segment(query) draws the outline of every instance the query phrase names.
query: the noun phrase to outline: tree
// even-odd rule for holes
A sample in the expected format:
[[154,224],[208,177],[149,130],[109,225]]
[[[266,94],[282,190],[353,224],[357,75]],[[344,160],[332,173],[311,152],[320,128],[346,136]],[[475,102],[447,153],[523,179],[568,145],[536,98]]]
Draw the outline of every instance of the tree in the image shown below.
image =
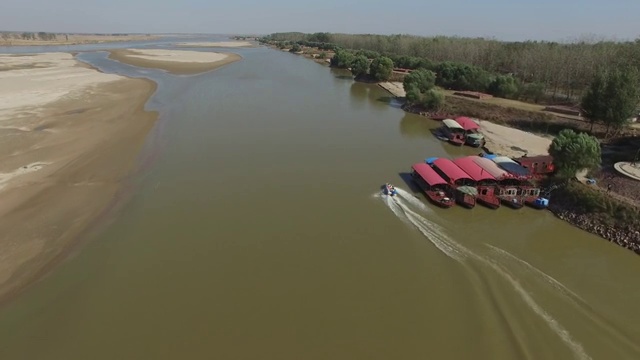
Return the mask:
[[516,79],[513,76],[497,75],[488,87],[488,92],[493,95],[499,97],[506,98],[510,98],[518,92],[518,84]]
[[588,89],[581,101],[582,114],[590,121],[591,125],[590,132],[592,132],[594,124],[598,121],[604,121],[607,110],[607,101],[605,98],[605,94],[608,80],[606,72],[600,72],[595,76]]
[[636,112],[640,98],[640,81],[637,68],[631,67],[625,67],[597,73],[582,99],[581,104],[584,115],[591,123],[591,131],[595,122],[599,121],[603,123],[607,126],[607,136],[611,126],[617,129],[621,128]]
[[356,77],[360,77],[367,74],[369,70],[369,62],[366,56],[362,55],[357,55],[354,59],[351,64],[351,71]]
[[339,48],[331,59],[331,66],[339,68],[346,68],[350,67],[354,59],[354,55],[350,52]]
[[436,76],[432,71],[421,69],[417,69],[406,75],[403,81],[403,87],[406,93],[410,89],[412,85],[415,85],[421,93],[425,93],[433,87],[435,83]]
[[352,63],[351,64],[351,73],[356,77],[360,77],[368,74],[369,72],[369,60],[366,56],[362,55],[359,55],[354,58]]
[[521,87],[520,97],[526,100],[529,100],[537,103],[541,100],[544,95],[544,90],[545,88],[544,84],[538,83],[529,83]]
[[563,129],[553,140],[549,148],[549,153],[553,158],[554,163],[557,169],[557,173],[560,177],[567,178],[575,176],[576,172],[582,169],[593,169],[598,167],[601,162],[601,150],[599,142],[596,138],[585,133],[577,133],[570,129]]
[[422,105],[425,109],[430,110],[437,110],[441,109],[444,104],[445,97],[442,92],[435,89],[431,89],[422,95],[421,100]]
[[387,57],[382,56],[374,59],[370,66],[370,73],[376,80],[381,81],[387,81],[391,76],[393,69],[394,64],[392,60]]
[[294,53],[300,52],[302,49],[298,44],[294,44],[292,48],[289,51],[289,52]]
[[410,84],[407,90],[406,86],[405,89],[406,96],[405,94],[406,101],[410,104],[415,104],[419,102],[421,98],[421,94],[416,84]]

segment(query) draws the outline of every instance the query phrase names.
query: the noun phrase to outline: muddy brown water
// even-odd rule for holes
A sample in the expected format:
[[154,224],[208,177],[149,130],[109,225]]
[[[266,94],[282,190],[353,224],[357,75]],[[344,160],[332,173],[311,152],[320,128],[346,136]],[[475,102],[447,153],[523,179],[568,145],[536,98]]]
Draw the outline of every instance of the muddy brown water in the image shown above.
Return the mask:
[[[436,139],[430,131],[438,124],[402,111],[375,85],[355,83],[343,74],[292,54],[262,48],[238,50],[245,60],[210,73],[193,76],[173,76],[153,70],[142,70],[108,61],[103,53],[88,54],[83,58],[106,71],[149,77],[159,82],[159,91],[148,104],[162,113],[141,159],[140,171],[128,182],[129,195],[101,230],[76,255],[0,310],[0,359],[546,359],[640,359],[640,296],[638,256],[572,227],[542,210],[436,209],[404,180],[411,164],[432,156],[453,157],[477,153],[477,149],[455,148]],[[393,200],[379,195],[380,186],[389,180],[402,192]]]

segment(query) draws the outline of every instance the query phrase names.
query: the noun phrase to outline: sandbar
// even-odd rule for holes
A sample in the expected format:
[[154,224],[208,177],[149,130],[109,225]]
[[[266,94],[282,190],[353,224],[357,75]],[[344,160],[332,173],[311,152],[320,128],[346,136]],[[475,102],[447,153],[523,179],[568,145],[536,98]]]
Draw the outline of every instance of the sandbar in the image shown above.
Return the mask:
[[68,53],[50,53],[24,56],[0,55],[0,129],[0,253],[0,300],[8,299],[43,274],[61,259],[105,209],[112,204],[125,179],[133,168],[137,156],[157,117],[157,113],[144,111],[144,105],[155,91],[156,83],[145,79],[132,79],[116,75],[104,74],[78,62]]
[[195,47],[226,47],[230,48],[241,47],[255,47],[255,44],[247,41],[231,41],[227,42],[192,42],[180,43],[176,46]]
[[488,121],[480,120],[480,132],[484,135],[486,142],[485,147],[492,152],[500,155],[517,158],[525,155],[530,156],[543,155],[547,155],[549,147],[552,141],[551,137],[545,137],[506,126],[496,124]]
[[125,50],[111,50],[108,58],[127,64],[140,67],[159,69],[164,70],[173,74],[195,74],[210,71],[241,59],[240,55],[229,53],[192,51],[157,49],[127,49]]

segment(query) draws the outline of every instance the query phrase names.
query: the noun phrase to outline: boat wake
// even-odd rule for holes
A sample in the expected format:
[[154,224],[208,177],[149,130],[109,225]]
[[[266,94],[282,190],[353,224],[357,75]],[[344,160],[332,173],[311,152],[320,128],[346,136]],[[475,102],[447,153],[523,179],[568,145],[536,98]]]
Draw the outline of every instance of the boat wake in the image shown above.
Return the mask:
[[600,329],[605,329],[617,339],[621,339],[632,349],[636,352],[640,352],[640,347],[634,340],[629,338],[627,334],[619,330],[606,319],[600,315],[590,306],[588,302],[554,278],[527,262],[502,249],[496,247],[490,244],[486,244],[496,255],[513,261],[519,264],[531,273],[537,276],[560,293],[563,297],[571,302],[577,310],[581,311],[588,318],[597,323]]
[[[412,225],[430,241],[433,245],[450,258],[463,262],[468,259],[472,259],[492,269],[507,281],[528,307],[537,315],[546,322],[549,326],[573,352],[575,358],[583,360],[591,359],[585,351],[581,344],[572,338],[569,332],[555,319],[538,304],[514,276],[504,267],[495,260],[477,254],[449,237],[441,226],[412,210],[411,206],[418,208],[426,213],[433,213],[429,208],[405,190],[396,187],[399,197],[382,196],[381,197],[389,209],[402,221]],[[573,299],[580,298],[556,280],[541,272],[552,285],[570,295]]]

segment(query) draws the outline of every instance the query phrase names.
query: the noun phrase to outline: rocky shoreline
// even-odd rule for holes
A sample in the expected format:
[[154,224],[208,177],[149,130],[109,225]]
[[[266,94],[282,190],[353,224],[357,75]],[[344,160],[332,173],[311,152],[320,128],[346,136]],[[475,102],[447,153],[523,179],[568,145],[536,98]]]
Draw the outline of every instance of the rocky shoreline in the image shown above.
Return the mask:
[[[640,227],[636,220],[638,211],[635,207],[631,207],[601,191],[591,189],[576,181],[552,192],[549,209],[556,217],[592,234],[596,235],[630,250],[640,255]],[[596,201],[599,207],[603,207],[607,210],[600,210],[589,207],[589,203]]]
[[635,252],[640,255],[640,232],[630,226],[623,227],[611,226],[599,219],[586,214],[580,214],[564,206],[560,203],[550,203],[549,209],[556,217],[592,234],[597,235],[609,241]]

